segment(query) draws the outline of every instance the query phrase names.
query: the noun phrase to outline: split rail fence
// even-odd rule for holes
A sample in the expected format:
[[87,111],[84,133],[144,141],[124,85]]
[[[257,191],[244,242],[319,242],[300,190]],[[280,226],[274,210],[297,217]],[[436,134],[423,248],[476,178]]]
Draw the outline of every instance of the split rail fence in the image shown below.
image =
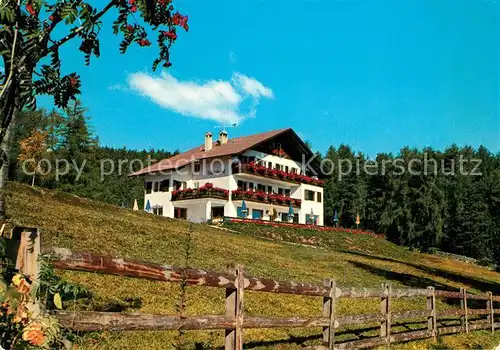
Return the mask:
[[[105,330],[110,331],[171,330],[225,330],[225,349],[243,349],[243,329],[252,328],[308,327],[323,328],[323,344],[317,348],[332,349],[365,348],[405,341],[435,337],[441,335],[483,329],[495,330],[500,324],[495,321],[495,314],[500,314],[500,310],[494,310],[494,302],[500,302],[500,296],[495,296],[490,292],[481,295],[469,294],[464,287],[459,291],[436,290],[432,286],[425,289],[396,289],[387,284],[380,288],[339,288],[333,278],[321,284],[310,284],[246,276],[243,266],[239,266],[231,272],[218,272],[193,268],[184,268],[84,252],[73,252],[64,248],[53,248],[46,251],[56,257],[54,267],[58,269],[88,272],[176,283],[183,282],[190,286],[211,287],[226,289],[225,315],[190,316],[78,311],[58,311],[56,314],[62,325],[70,329],[81,331]],[[322,298],[323,314],[318,316],[270,317],[245,315],[244,305],[245,291],[291,294]],[[41,247],[39,230],[33,229],[24,229],[13,235],[10,245],[17,252],[14,257],[18,269],[25,274],[36,275],[36,262]],[[338,315],[336,311],[337,300],[344,298],[377,298],[380,302],[380,313],[366,314]],[[379,336],[337,343],[335,333],[340,328],[378,323],[380,328]],[[391,304],[394,299],[423,297],[427,299],[426,309],[392,313]],[[395,323],[413,319],[420,319],[428,324],[425,329],[393,333]],[[438,298],[460,300],[460,308],[438,310],[435,303]],[[438,318],[459,317],[460,325],[439,327]],[[485,309],[469,308],[471,300],[484,302]],[[472,317],[481,319],[472,322]]]

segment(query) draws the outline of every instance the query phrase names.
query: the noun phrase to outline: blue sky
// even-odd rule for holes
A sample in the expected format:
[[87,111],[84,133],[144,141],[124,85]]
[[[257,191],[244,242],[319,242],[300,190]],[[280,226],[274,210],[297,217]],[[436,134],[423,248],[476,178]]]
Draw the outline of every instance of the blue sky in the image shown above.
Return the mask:
[[[112,35],[109,24],[103,32],[100,58],[94,59],[90,67],[84,67],[82,54],[66,48],[62,51],[64,70],[81,72],[83,87],[82,101],[88,107],[94,130],[104,145],[133,148],[187,149],[201,143],[206,130],[216,133],[221,120],[239,120],[239,125],[229,131],[231,137],[291,126],[318,151],[325,152],[329,145],[347,144],[372,156],[379,152],[397,152],[402,146],[443,148],[453,143],[476,146],[483,144],[495,152],[500,151],[500,4],[493,0],[318,1],[246,0],[195,1],[175,0],[176,7],[189,17],[190,32],[180,34],[172,52],[172,67],[165,73],[150,71],[156,48],[133,47],[125,56],[118,54],[118,38]],[[109,23],[114,15],[109,15],[104,22]]]

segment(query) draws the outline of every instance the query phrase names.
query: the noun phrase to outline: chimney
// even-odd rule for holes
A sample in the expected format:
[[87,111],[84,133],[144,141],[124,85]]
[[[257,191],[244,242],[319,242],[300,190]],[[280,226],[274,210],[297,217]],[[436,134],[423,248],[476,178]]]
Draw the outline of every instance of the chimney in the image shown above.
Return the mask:
[[219,141],[221,145],[224,144],[226,144],[228,141],[228,133],[225,131],[221,130],[219,134]]
[[205,135],[205,145],[204,150],[206,151],[210,151],[212,148],[212,134],[211,132],[207,132]]

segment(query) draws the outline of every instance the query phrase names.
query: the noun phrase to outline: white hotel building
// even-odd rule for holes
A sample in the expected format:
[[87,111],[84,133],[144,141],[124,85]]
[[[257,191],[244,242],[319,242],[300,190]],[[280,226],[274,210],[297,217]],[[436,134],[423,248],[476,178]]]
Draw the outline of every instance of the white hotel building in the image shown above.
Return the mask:
[[311,173],[319,174],[319,162],[315,159],[306,166],[307,162],[314,157],[312,152],[293,130],[288,128],[248,136],[229,139],[226,131],[221,131],[217,141],[212,141],[212,133],[206,133],[204,144],[135,172],[132,176],[145,175],[145,207],[149,201],[152,213],[173,218],[186,219],[195,222],[203,222],[220,217],[228,217],[291,222],[306,224],[323,225],[323,192],[322,181]]

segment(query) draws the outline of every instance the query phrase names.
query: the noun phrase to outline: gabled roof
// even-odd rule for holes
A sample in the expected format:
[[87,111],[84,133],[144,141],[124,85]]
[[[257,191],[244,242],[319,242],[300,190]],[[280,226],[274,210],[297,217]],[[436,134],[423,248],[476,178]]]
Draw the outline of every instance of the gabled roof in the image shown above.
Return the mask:
[[217,141],[213,142],[213,148],[209,151],[204,151],[204,144],[169,158],[160,161],[148,167],[142,169],[129,175],[130,176],[134,176],[161,171],[165,171],[180,168],[191,163],[196,160],[227,156],[232,155],[239,154],[262,143],[286,132],[291,132],[295,134],[291,128],[285,128],[283,129],[275,130],[257,134],[229,139],[226,144],[221,144]]

